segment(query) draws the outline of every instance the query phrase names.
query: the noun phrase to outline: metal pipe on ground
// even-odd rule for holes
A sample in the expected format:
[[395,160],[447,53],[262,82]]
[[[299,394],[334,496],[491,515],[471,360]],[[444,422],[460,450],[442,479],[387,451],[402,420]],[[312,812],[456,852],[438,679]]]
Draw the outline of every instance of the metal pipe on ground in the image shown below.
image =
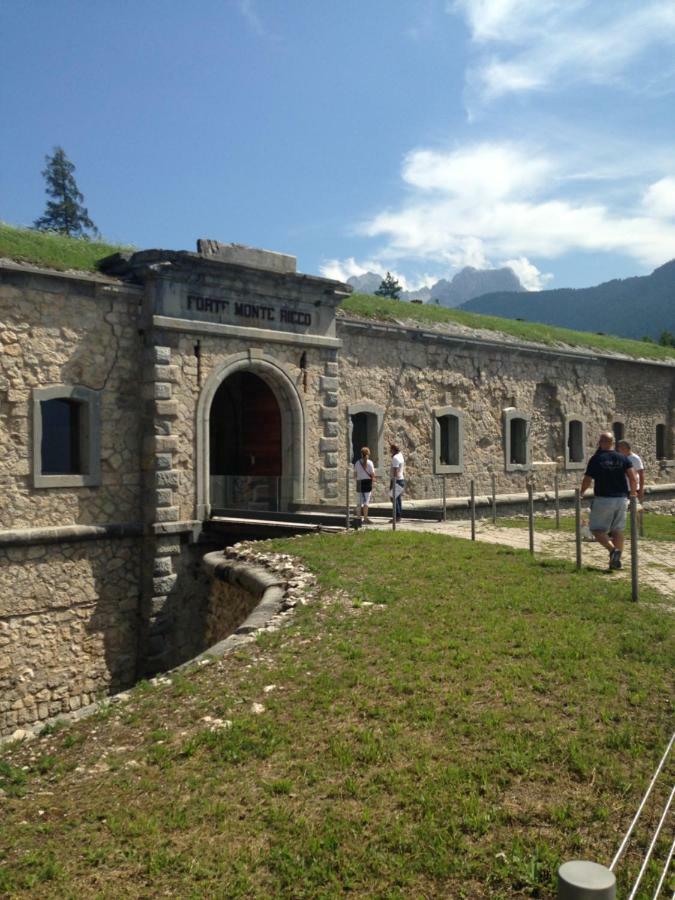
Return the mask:
[[582,860],[574,860],[562,864],[558,871],[558,885],[557,896],[558,900],[616,900],[616,879],[614,875],[607,867],[593,862]]

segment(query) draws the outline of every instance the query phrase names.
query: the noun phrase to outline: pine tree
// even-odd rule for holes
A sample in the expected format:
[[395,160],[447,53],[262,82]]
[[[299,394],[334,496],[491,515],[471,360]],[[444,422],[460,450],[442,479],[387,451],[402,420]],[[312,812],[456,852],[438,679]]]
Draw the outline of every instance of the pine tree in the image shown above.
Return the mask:
[[72,237],[89,237],[87,231],[98,237],[98,231],[88,214],[88,210],[82,205],[83,197],[77,186],[74,176],[75,166],[69,161],[61,147],[56,147],[52,156],[46,156],[46,168],[41,172],[46,182],[46,193],[54,199],[48,201],[44,215],[35,221],[33,226],[36,230],[57,232]]
[[402,287],[398,281],[387,271],[385,278],[382,281],[379,287],[374,293],[379,296],[389,297],[393,299],[398,299],[398,296],[402,289]]

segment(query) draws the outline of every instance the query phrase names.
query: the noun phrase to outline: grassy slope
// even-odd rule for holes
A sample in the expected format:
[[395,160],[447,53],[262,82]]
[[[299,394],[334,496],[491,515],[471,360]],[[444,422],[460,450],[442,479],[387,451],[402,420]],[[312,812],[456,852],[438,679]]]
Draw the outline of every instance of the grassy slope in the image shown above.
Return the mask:
[[[399,532],[305,537],[272,545],[303,558],[320,576],[325,600],[300,610],[282,632],[265,635],[234,656],[174,679],[169,687],[138,686],[130,702],[25,747],[6,750],[0,760],[0,785],[6,792],[0,837],[0,893],[21,896],[336,898],[341,897],[553,898],[556,868],[563,859],[610,860],[669,738],[674,654],[672,625],[653,591],[640,606],[627,601],[627,584],[556,561],[535,562],[522,552],[434,535]],[[631,856],[618,872],[622,897],[641,860]],[[212,733],[203,716],[229,718],[232,728]],[[254,716],[251,703],[262,702],[266,711]]]
[[[430,305],[411,304],[363,294],[354,294],[341,305],[346,312],[381,320],[410,319],[422,322],[450,322],[507,334],[522,339],[551,345],[560,344],[593,348],[600,351],[621,352],[630,356],[661,360],[675,360],[675,349],[611,336],[593,334],[533,323],[527,323]],[[0,256],[60,270],[72,269],[95,272],[99,259],[128,247],[100,242],[81,240],[14,227],[0,222]]]
[[381,320],[403,320],[408,319],[425,323],[447,323],[500,332],[521,339],[551,345],[563,344],[593,349],[602,352],[619,352],[630,356],[659,360],[675,360],[675,349],[645,342],[606,335],[600,335],[530,322],[523,322],[427,304],[413,304],[365,294],[353,294],[342,303],[341,307],[345,312]]
[[0,257],[12,259],[62,271],[67,270],[95,271],[99,260],[113,253],[131,248],[99,241],[92,241],[67,237],[54,233],[45,233],[10,226],[0,222]]

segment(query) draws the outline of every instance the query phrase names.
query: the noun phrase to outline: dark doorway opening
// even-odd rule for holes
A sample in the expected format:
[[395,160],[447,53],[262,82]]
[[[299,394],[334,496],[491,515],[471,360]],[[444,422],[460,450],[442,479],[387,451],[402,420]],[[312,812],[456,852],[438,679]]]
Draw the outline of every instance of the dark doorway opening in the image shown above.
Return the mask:
[[236,372],[224,381],[215,394],[210,413],[210,462],[211,506],[217,508],[279,510],[287,493],[283,483],[282,440],[282,418],[278,402],[271,388],[261,377],[249,372]]

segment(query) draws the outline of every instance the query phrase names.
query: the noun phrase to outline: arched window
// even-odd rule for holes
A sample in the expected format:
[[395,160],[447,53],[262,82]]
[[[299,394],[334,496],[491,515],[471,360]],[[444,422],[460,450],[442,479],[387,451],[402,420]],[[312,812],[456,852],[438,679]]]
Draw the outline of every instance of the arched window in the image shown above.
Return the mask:
[[33,453],[35,487],[64,487],[95,486],[101,482],[100,454],[100,416],[99,393],[84,387],[70,386],[56,386],[48,388],[35,389],[33,393],[34,442]]
[[434,470],[436,474],[462,473],[463,469],[463,440],[464,434],[463,413],[451,407],[444,407],[434,411],[433,427],[434,431]]
[[612,431],[614,435],[615,444],[619,441],[623,439],[625,435],[625,427],[623,422],[619,420],[612,423]]
[[531,417],[527,414],[521,412],[514,408],[507,408],[504,412],[504,438],[506,471],[521,471],[531,468],[530,431]]

